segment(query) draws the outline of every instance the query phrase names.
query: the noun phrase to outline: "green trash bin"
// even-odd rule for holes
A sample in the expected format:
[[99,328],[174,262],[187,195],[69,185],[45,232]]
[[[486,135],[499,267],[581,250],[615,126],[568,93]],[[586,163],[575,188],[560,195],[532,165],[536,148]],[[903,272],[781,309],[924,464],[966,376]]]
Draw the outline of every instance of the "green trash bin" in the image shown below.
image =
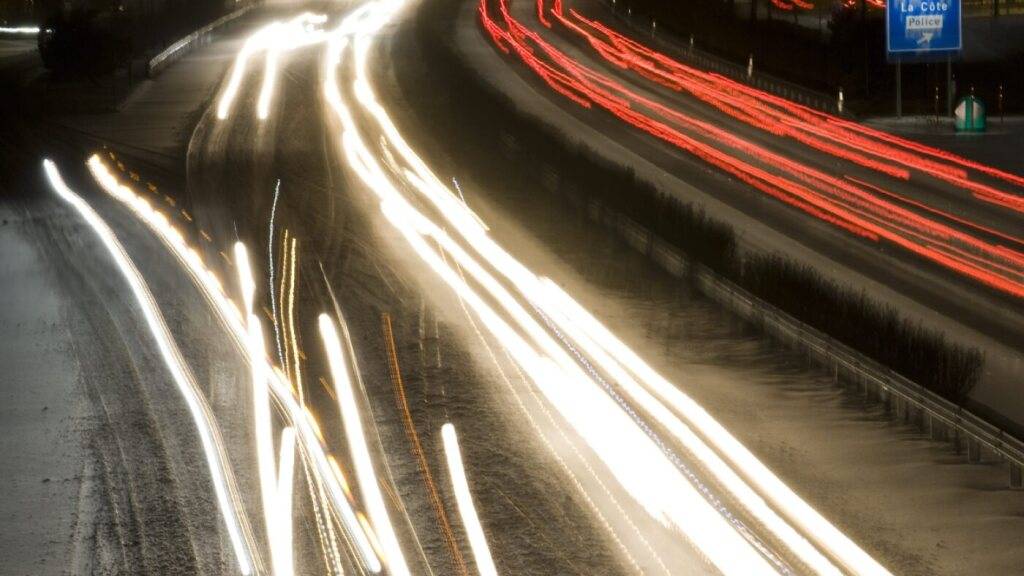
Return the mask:
[[984,132],[986,129],[986,113],[985,106],[977,97],[970,95],[960,100],[955,110],[955,127],[958,132]]

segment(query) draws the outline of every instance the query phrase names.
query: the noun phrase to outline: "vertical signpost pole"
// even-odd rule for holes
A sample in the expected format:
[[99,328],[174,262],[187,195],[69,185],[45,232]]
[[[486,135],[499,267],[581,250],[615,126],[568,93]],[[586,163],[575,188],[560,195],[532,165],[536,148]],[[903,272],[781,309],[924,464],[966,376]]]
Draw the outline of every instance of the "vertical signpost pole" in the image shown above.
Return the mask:
[[902,118],[902,84],[901,61],[897,59],[896,66],[896,114],[897,118]]
[[952,78],[951,65],[952,56],[947,54],[946,80],[947,92],[947,117],[953,117],[953,104],[955,97]]

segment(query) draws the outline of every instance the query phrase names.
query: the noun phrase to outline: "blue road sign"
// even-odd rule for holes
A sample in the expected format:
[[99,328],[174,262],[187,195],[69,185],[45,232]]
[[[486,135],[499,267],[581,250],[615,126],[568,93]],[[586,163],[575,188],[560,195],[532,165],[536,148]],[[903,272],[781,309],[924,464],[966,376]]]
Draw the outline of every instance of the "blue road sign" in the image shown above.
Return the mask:
[[886,8],[887,47],[890,54],[904,55],[954,52],[962,49],[961,0],[888,0]]

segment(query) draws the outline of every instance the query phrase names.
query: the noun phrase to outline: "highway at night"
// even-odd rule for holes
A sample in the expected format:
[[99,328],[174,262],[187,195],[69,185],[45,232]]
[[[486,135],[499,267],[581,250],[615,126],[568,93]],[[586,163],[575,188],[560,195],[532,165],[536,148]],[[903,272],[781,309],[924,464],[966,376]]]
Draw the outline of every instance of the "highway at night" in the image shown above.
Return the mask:
[[[205,38],[135,86],[110,110],[10,120],[0,252],[7,283],[0,321],[13,345],[0,358],[10,369],[1,384],[10,405],[0,414],[11,494],[0,503],[0,548],[11,550],[11,573],[170,574],[1010,574],[1021,565],[1023,445],[1013,437],[1024,413],[1019,392],[1024,317],[1024,174],[809,107],[687,63],[672,40],[643,34],[602,1],[586,0],[347,0],[336,2],[266,2],[227,13]],[[837,336],[815,357],[825,326],[803,327],[743,283],[761,250],[822,272],[821,300],[849,282],[876,322],[915,327],[891,347],[939,364],[919,373],[970,383],[962,397],[909,378]],[[700,260],[702,252],[654,238],[663,225],[630,212],[629,228],[609,228],[614,202],[595,210],[586,183],[633,181],[635,203],[679,210],[687,204],[649,204],[649,188],[701,207],[673,218],[700,230],[684,238],[735,238],[736,269]],[[21,49],[5,73],[27,95],[50,80]],[[509,116],[488,115],[496,92]],[[537,158],[536,133],[551,139]],[[60,91],[93,89],[67,80]]]

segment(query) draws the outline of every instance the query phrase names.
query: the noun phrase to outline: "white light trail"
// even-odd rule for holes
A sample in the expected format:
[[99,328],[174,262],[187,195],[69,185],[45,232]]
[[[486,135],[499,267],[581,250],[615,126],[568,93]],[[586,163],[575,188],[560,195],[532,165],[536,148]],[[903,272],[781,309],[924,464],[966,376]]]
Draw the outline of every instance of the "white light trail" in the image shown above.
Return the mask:
[[281,430],[281,447],[278,456],[278,493],[274,494],[274,498],[276,506],[274,510],[281,525],[275,528],[279,541],[279,552],[280,561],[276,560],[281,565],[283,574],[293,573],[295,564],[295,553],[292,511],[292,500],[295,496],[294,492],[295,478],[295,449],[296,441],[295,428],[290,425]]
[[[562,414],[580,432],[626,488],[656,517],[669,520],[698,543],[698,547],[721,569],[743,554],[743,544],[712,542],[706,549],[690,528],[695,524],[705,530],[704,523],[660,509],[659,499],[680,494],[665,485],[641,492],[628,470],[617,470],[615,451],[651,444],[651,437],[638,437],[629,443],[605,436],[606,428],[591,428],[587,419],[604,409],[601,399],[590,394],[597,386],[534,319],[518,302],[522,297],[551,320],[573,349],[581,350],[607,374],[647,416],[652,417],[695,456],[742,507],[809,569],[825,575],[840,572],[833,560],[854,574],[886,574],[885,569],[788,488],[705,411],[652,370],[618,340],[609,341],[610,332],[600,330],[551,292],[549,282],[536,276],[490,239],[485,225],[453,191],[443,185],[403,139],[369,86],[366,70],[371,35],[405,4],[402,0],[370,2],[345,21],[329,42],[324,83],[325,97],[342,124],[345,160],[381,200],[381,209],[424,261],[462,297]],[[352,109],[340,92],[337,74],[344,53],[351,48],[355,71],[352,88],[362,112],[371,114],[383,134],[379,152],[388,161],[379,162],[360,134],[368,127],[356,125]],[[413,207],[399,191],[411,189],[420,192],[458,233],[457,241]],[[434,242],[454,258],[486,293],[486,299],[457,277],[438,254]],[[632,462],[633,470],[644,470],[646,482],[654,481],[652,474],[662,464],[652,452],[650,461]],[[485,302],[495,300],[516,323],[513,329]],[[485,266],[511,281],[515,296],[485,270]],[[484,264],[461,248],[470,245]],[[399,168],[393,150],[410,168]],[[562,382],[553,387],[544,375]],[[604,423],[616,421],[611,411]],[[568,397],[562,394],[579,385]]]
[[236,97],[249,60],[255,53],[264,48],[266,37],[270,32],[267,27],[256,32],[246,40],[241,51],[237,54],[228,83],[218,103],[217,118],[223,120],[227,118],[233,103]]
[[[234,245],[235,263],[239,271],[239,277],[240,287],[243,297],[243,303],[246,316],[252,313],[254,304],[255,284],[250,263],[245,246],[239,242]],[[248,351],[253,352],[251,346]]]
[[43,166],[51,186],[63,200],[74,207],[100,238],[127,282],[142,312],[151,334],[156,342],[162,358],[185,401],[200,437],[221,515],[224,520],[240,572],[247,575],[254,571],[253,538],[241,509],[238,491],[227,467],[227,459],[212,415],[179,350],[147,285],[114,233],[98,214],[79,196],[67,186],[54,163],[44,159]]
[[268,259],[269,275],[269,290],[272,313],[274,319],[273,326],[275,333],[275,340],[277,348],[279,361],[284,363],[284,355],[282,347],[282,340],[277,320],[278,314],[276,300],[273,296],[275,292],[274,241],[275,222],[278,200],[279,201],[281,180],[279,178],[276,183],[269,223]]
[[[274,443],[267,377],[260,362],[251,363],[257,455],[257,465],[266,532],[272,563],[274,576],[287,576],[295,571],[291,561],[292,549],[291,510],[290,503],[292,495],[289,490],[283,502],[279,499],[279,478],[290,487],[292,479],[284,476],[284,472],[292,470],[293,462],[281,462],[281,470],[275,473]],[[258,319],[251,313],[248,318],[250,356],[255,357],[264,354],[264,344],[262,328]],[[286,445],[289,439],[294,443],[294,429],[285,427],[280,450],[282,455],[294,455],[294,446]],[[285,509],[290,513],[286,518],[282,513]]]
[[478,572],[483,576],[497,576],[498,572],[495,565],[470,492],[455,428],[451,423],[447,423],[442,426],[442,437],[449,473],[459,512],[469,540]]
[[544,289],[552,299],[549,310],[558,310],[570,317],[599,345],[638,378],[661,399],[694,424],[733,464],[741,475],[772,496],[772,501],[793,521],[802,527],[810,536],[828,549],[850,570],[859,574],[888,574],[887,570],[798,496],[692,399],[657,373],[632,350],[618,339],[605,327],[549,279],[543,279]]
[[[759,552],[752,548],[673,466],[644,433],[609,396],[591,382],[568,356],[536,322],[472,259],[462,257],[462,251],[398,193],[359,135],[351,114],[337,90],[327,82],[327,99],[339,114],[344,128],[343,143],[348,161],[357,173],[382,200],[382,210],[421,258],[475,310],[484,324],[507,349],[538,387],[610,469],[620,483],[653,517],[678,529],[724,572],[743,574],[765,574],[774,572]],[[442,243],[478,281],[487,286],[489,296],[499,299],[517,321],[539,344],[545,355],[541,355],[510,326],[444,262],[425,239],[427,236]],[[367,48],[366,31],[355,37],[357,71],[363,69]],[[359,75],[355,85],[364,106],[372,95],[364,77]],[[339,51],[328,55],[327,63],[337,62],[348,41],[336,38],[330,45]],[[335,75],[333,68],[328,68],[329,78]],[[369,20],[379,25],[385,20]]]
[[323,446],[317,424],[310,414],[297,402],[291,385],[270,363],[266,355],[252,357],[249,352],[248,330],[239,309],[225,293],[216,276],[206,267],[197,252],[188,246],[180,232],[171,225],[163,214],[152,209],[148,202],[127,186],[123,185],[96,154],[88,160],[89,169],[101,188],[125,206],[149,227],[178,260],[210,303],[240,351],[249,363],[261,363],[261,368],[268,376],[271,393],[291,425],[295,427],[297,436],[302,445],[302,453],[312,461],[311,469],[327,493],[332,510],[340,520],[358,556],[368,571],[375,574],[381,572],[381,564],[351,506],[342,484],[343,478],[331,461]]
[[0,34],[32,35],[38,35],[40,31],[40,27],[28,26],[22,27],[0,27]]
[[279,61],[283,53],[322,42],[325,37],[324,33],[319,27],[327,21],[326,15],[305,12],[286,22],[275,21],[254,32],[246,41],[236,58],[231,75],[218,103],[217,118],[222,121],[227,118],[242,83],[248,62],[256,53],[265,52],[264,74],[257,102],[257,117],[261,122],[268,118],[278,76]]
[[[270,397],[265,364],[259,362],[250,362],[257,455],[257,469],[263,505],[264,519],[274,576],[288,576],[294,573],[292,515],[292,490],[294,462],[295,435],[293,427],[285,427],[282,433],[280,449],[281,460],[275,465],[272,415],[270,408]],[[252,312],[254,281],[251,275],[251,267],[245,246],[239,242],[234,245],[234,250],[247,318],[249,358],[260,358],[266,355],[262,324]]]
[[269,40],[269,45],[266,49],[266,55],[263,80],[257,104],[257,117],[261,120],[265,120],[268,115],[270,103],[276,82],[279,56],[282,49],[283,24],[275,23],[270,25],[268,34]]
[[277,491],[275,495],[276,514],[279,524],[276,528],[277,548],[277,555],[274,559],[276,569],[279,565],[280,574],[290,574],[294,573],[293,515],[292,517],[294,491],[293,493],[294,477],[295,453],[297,437],[294,426],[282,428],[278,459],[279,465],[277,481]]
[[385,564],[390,574],[404,576],[410,573],[387,510],[367,444],[357,402],[347,364],[334,323],[327,314],[320,314],[319,319],[319,328],[329,363],[338,403],[356,473],[372,525],[382,548]]
[[294,386],[297,392],[300,405],[305,404],[301,367],[299,342],[295,326],[295,287],[298,270],[296,261],[297,247],[297,239],[292,236],[290,268],[287,311],[288,317],[287,323],[292,352],[292,364],[294,368],[293,374]]

